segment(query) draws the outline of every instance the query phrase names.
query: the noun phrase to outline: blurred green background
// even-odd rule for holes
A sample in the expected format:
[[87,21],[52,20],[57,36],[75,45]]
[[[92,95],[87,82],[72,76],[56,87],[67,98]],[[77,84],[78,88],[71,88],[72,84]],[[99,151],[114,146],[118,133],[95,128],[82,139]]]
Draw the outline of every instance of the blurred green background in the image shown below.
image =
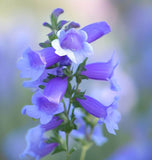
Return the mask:
[[[17,160],[19,159],[18,155],[23,151],[26,145],[24,137],[28,129],[37,124],[37,122],[33,122],[30,118],[21,114],[21,108],[27,104],[31,104],[31,100],[32,92],[29,90],[22,87],[23,80],[19,77],[19,72],[16,67],[16,62],[26,48],[30,46],[32,49],[37,50],[41,48],[37,45],[47,39],[46,34],[49,33],[49,29],[43,27],[42,24],[45,21],[49,21],[49,16],[53,9],[60,7],[66,11],[60,18],[74,21],[80,23],[82,27],[88,24],[99,21],[105,21],[110,25],[112,32],[98,40],[92,44],[94,48],[95,56],[90,59],[90,61],[106,61],[109,59],[113,52],[115,52],[119,59],[119,65],[115,72],[115,76],[122,89],[116,94],[120,95],[119,107],[122,117],[117,134],[117,136],[110,135],[104,130],[105,134],[108,138],[108,142],[101,147],[93,146],[88,152],[86,160],[104,160],[108,159],[115,160],[113,155],[117,152],[123,154],[123,151],[118,151],[127,145],[134,144],[133,151],[134,152],[140,151],[145,160],[151,160],[152,156],[150,150],[152,147],[152,120],[151,116],[152,112],[152,42],[152,0],[134,0],[130,1],[126,0],[58,0],[0,0],[0,160]],[[109,99],[116,93],[110,92],[104,84],[95,81],[91,81],[92,89],[89,84],[84,86],[90,91],[97,88],[101,90],[101,97],[105,102],[105,99]],[[64,154],[60,153],[59,155],[52,156],[48,155],[44,160],[55,160],[64,159]],[[78,160],[80,156],[80,150],[79,150],[72,154],[72,160]],[[148,155],[148,158],[144,158]],[[122,158],[121,160],[126,160]]]

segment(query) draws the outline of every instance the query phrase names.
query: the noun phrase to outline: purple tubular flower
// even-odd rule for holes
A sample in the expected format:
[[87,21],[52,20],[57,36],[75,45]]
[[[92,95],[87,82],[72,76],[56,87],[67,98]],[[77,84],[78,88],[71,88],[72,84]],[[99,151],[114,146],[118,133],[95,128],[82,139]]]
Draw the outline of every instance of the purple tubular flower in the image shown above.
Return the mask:
[[102,129],[100,125],[96,125],[94,128],[91,139],[94,141],[97,146],[102,146],[106,141],[107,143],[107,138],[103,136]]
[[44,90],[44,94],[48,99],[50,102],[57,104],[59,104],[64,95],[66,91],[68,82],[67,83],[67,78],[61,79],[63,78],[57,77],[52,79],[51,79],[48,84]]
[[60,22],[60,26],[61,28],[67,23],[69,22],[65,20],[61,20]]
[[107,115],[106,108],[107,107],[103,105],[98,101],[93,98],[86,95],[83,97],[87,98],[85,100],[83,99],[76,98],[76,99],[82,106],[87,112],[98,118],[105,118]]
[[53,117],[52,119],[49,123],[45,124],[41,124],[41,128],[45,129],[43,130],[46,131],[51,130],[55,128],[60,125],[63,121],[62,119],[61,119],[57,116]]
[[22,114],[26,114],[25,113],[29,116],[36,119],[40,118],[40,120],[41,124],[45,124],[49,122],[55,114],[57,114],[63,112],[64,110],[63,104],[61,103],[60,102],[64,95],[66,91],[67,87],[67,78],[62,79],[62,78],[57,77],[52,79],[51,79],[47,85],[46,86],[43,93],[39,91],[34,94],[32,98],[32,103],[35,105],[30,105],[24,106],[22,110]]
[[118,126],[117,124],[120,120],[121,117],[119,112],[116,110],[117,106],[117,104],[118,98],[115,98],[114,102],[110,105],[109,106],[105,106],[98,101],[93,98],[90,97],[85,95],[84,97],[86,98],[85,100],[83,99],[76,98],[76,99],[82,106],[87,112],[98,118],[99,118],[99,119],[98,123],[101,124],[104,122],[109,133],[113,134],[117,134],[115,133],[115,129],[118,130]]
[[40,160],[43,157],[50,153],[58,144],[59,143],[45,143],[45,139],[46,140],[43,136],[44,131],[40,126],[40,125],[30,129],[27,134],[26,137],[27,146],[25,150],[21,155],[21,158],[27,157],[25,156],[28,155],[35,158],[36,160]]
[[[104,122],[108,132],[112,134],[116,135],[115,130],[118,130],[119,129],[118,124],[119,120],[120,122],[121,117],[120,113],[116,110],[118,103],[117,105],[118,101],[117,103],[118,99],[118,97],[116,97],[114,101],[107,109],[107,116],[103,121]],[[98,122],[99,124],[102,123],[102,120],[100,118]]]
[[61,60],[60,61],[60,66],[67,66],[71,65],[71,60],[66,56],[62,56]]
[[49,47],[44,49],[43,49],[39,51],[34,52],[29,48],[23,53],[23,57],[17,62],[17,66],[21,71],[21,77],[24,78],[31,78],[32,81],[34,81],[38,79],[43,73],[45,69],[45,67],[48,67],[56,63],[60,60],[60,56],[59,56],[55,54],[55,50],[51,47]]
[[55,53],[60,56],[64,56],[67,55],[69,59],[75,63],[80,63],[87,57],[93,54],[93,50],[91,46],[87,41],[87,34],[82,30],[77,31],[76,29],[72,28],[66,32],[63,30],[58,31],[57,35],[58,37],[58,39],[53,40],[52,43],[53,48],[56,50]]
[[113,75],[114,70],[118,64],[118,62],[115,62],[113,56],[112,57],[108,62],[101,62],[97,63],[87,64],[85,67],[86,70],[81,72],[81,74],[86,76],[91,79],[100,80],[110,81],[111,85],[111,89],[116,90],[118,90],[118,87],[116,83],[114,83],[114,81],[112,77]]
[[60,61],[60,59],[61,57],[56,54],[55,53],[55,49],[52,47],[48,47],[43,49],[37,52],[41,53],[40,54],[41,59],[45,65],[45,67],[49,67],[53,65],[59,61]]
[[58,30],[59,30],[67,23],[69,22],[65,20],[61,20],[60,22],[59,20],[58,26]]
[[79,28],[80,26],[80,24],[73,21],[72,22],[68,24],[67,28],[64,30],[66,31],[70,29],[71,28]]
[[53,68],[53,69],[44,70],[44,72],[42,74],[37,80],[33,81],[32,80],[28,81],[24,81],[23,83],[23,87],[27,88],[31,88],[35,89],[36,87],[36,89],[41,85],[46,86],[47,84],[48,83],[42,81],[48,77],[48,73],[49,74],[57,75],[57,71],[58,69],[57,68]]
[[56,8],[52,13],[52,16],[53,14],[56,18],[57,17],[64,12],[64,10],[60,8]]
[[98,39],[104,35],[110,32],[111,30],[109,26],[106,22],[98,22],[96,23],[95,23],[88,25],[81,29],[82,30],[86,32],[88,36],[87,42],[90,43]]
[[23,54],[23,57],[17,62],[17,66],[20,71],[21,69],[21,74],[19,75],[23,78],[32,78],[30,79],[34,80],[38,79],[43,72],[45,68],[45,66],[38,53],[37,53],[33,51],[29,48],[28,49],[27,48]]
[[72,21],[68,26],[70,28],[79,28],[80,26],[80,24]]

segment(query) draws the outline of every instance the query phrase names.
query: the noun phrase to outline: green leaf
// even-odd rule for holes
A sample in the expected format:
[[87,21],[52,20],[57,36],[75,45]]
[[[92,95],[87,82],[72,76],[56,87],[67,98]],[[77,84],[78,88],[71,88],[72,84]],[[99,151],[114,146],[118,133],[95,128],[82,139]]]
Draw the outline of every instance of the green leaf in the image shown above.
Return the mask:
[[56,137],[52,137],[45,142],[47,143],[49,144],[50,143],[60,143],[60,140]]
[[39,85],[39,88],[44,89],[46,87],[43,85]]
[[70,133],[72,130],[77,128],[77,127],[73,122],[69,121],[65,123],[62,123],[58,128],[58,129],[67,133]]
[[70,98],[72,94],[72,87],[70,82],[68,82],[68,85],[65,95],[66,98]]
[[46,78],[51,79],[56,77],[56,76],[52,74],[48,74],[48,77]]
[[80,92],[76,93],[75,97],[81,99],[86,99],[84,96],[85,92],[84,90],[84,92]]
[[64,122],[67,122],[68,120],[65,114],[63,113],[59,113],[61,114],[57,114],[59,118],[64,120]]
[[67,67],[62,70],[64,74],[68,77],[71,77],[73,72],[72,71],[71,69],[70,71],[70,67]]
[[88,77],[84,75],[79,75],[80,79],[88,79]]
[[89,79],[85,76],[81,75],[81,72],[86,70],[85,67],[86,62],[88,58],[87,58],[80,64],[79,65],[74,75],[76,76],[76,81],[79,85],[81,83],[82,79]]
[[66,151],[66,148],[62,147],[64,146],[58,145],[54,150],[52,153],[52,155],[53,155],[60,152]]
[[32,119],[33,121],[37,121],[37,119],[33,118]]
[[76,76],[76,81],[79,85],[80,84],[82,80],[81,80],[80,76]]
[[39,46],[43,48],[51,47],[51,45],[49,41],[47,41],[45,42],[39,43]]
[[80,103],[78,101],[74,100],[72,103],[75,108],[82,108],[82,107]]
[[77,69],[76,74],[77,75],[81,74],[82,71],[87,70],[85,68],[86,62],[88,58],[84,58],[86,59],[81,63],[79,65]]
[[72,147],[69,152],[70,155],[75,151],[78,149],[76,147]]
[[48,69],[52,69],[58,67],[58,63],[55,64],[49,67],[46,68]]
[[42,81],[47,83],[52,79],[56,77],[56,76],[52,74],[48,74],[48,77]]
[[51,14],[51,22],[53,30],[57,30],[57,20],[58,16],[57,18],[54,14]]
[[75,108],[72,109],[71,120],[72,122],[76,119],[75,116],[74,112]]
[[52,32],[48,34],[49,41],[51,42],[55,39],[57,39],[57,37],[55,33],[53,32]]

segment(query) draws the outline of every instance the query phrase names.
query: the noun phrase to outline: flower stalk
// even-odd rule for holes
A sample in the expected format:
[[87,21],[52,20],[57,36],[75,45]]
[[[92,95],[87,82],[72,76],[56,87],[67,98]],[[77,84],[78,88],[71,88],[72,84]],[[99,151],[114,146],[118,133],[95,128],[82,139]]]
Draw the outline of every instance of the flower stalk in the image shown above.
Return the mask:
[[[102,80],[110,82],[111,88],[116,88],[113,77],[113,73],[118,63],[113,61],[113,57],[107,62],[102,62],[90,64],[86,64],[88,57],[94,54],[93,49],[90,43],[102,37],[111,31],[109,25],[105,22],[100,22],[94,23],[80,29],[77,29],[81,26],[75,22],[71,22],[64,20],[59,20],[59,16],[65,11],[62,9],[57,7],[52,13],[50,17],[50,23],[45,22],[43,25],[52,31],[48,34],[48,40],[39,44],[43,49],[38,51],[34,51],[29,48],[24,52],[22,58],[20,58],[17,65],[21,72],[21,77],[29,79],[23,83],[24,87],[32,88],[35,92],[32,97],[32,105],[27,105],[23,107],[22,112],[23,115],[27,115],[32,118],[40,120],[40,125],[34,128],[29,130],[26,139],[28,144],[22,156],[30,155],[36,159],[40,159],[50,153],[55,154],[64,151],[66,155],[66,160],[70,160],[70,156],[77,148],[69,146],[69,136],[73,137],[78,142],[82,145],[82,150],[80,160],[85,160],[86,153],[91,147],[93,143],[92,142],[99,146],[106,142],[106,138],[102,135],[102,129],[101,125],[105,123],[108,132],[112,134],[116,134],[114,130],[118,130],[118,123],[120,119],[120,115],[117,109],[117,98],[108,106],[103,105],[101,102],[85,94],[86,91],[79,89],[79,86],[83,80],[93,79],[96,80]],[[45,131],[50,131],[50,137],[45,137]],[[75,72],[73,68],[73,62],[76,65]],[[72,83],[75,79],[75,84]]]
[[85,160],[86,155],[87,151],[91,148],[92,144],[93,143],[89,143],[85,145],[82,145],[81,155],[80,156],[80,160]]

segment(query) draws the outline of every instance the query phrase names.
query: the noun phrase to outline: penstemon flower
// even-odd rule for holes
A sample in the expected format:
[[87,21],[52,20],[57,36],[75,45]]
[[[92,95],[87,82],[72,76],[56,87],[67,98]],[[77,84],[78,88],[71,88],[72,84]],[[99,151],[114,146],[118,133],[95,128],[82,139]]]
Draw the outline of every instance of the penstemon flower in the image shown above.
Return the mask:
[[[38,160],[50,153],[55,154],[62,151],[66,151],[66,159],[69,160],[70,155],[75,151],[75,143],[73,146],[69,146],[69,136],[82,145],[82,149],[81,160],[84,160],[86,151],[92,146],[93,142],[99,146],[103,145],[108,139],[102,134],[102,125],[105,124],[108,132],[112,134],[116,134],[115,130],[118,130],[118,123],[120,120],[120,114],[117,110],[117,104],[118,98],[114,99],[112,104],[106,106],[92,97],[85,95],[85,91],[82,91],[79,86],[82,81],[90,79],[98,80],[109,81],[113,90],[117,90],[118,87],[114,80],[114,71],[118,63],[113,60],[113,56],[108,62],[99,62],[90,64],[86,64],[88,57],[94,54],[93,49],[90,43],[100,38],[104,35],[110,32],[110,26],[105,22],[99,22],[91,24],[81,29],[76,29],[80,27],[79,23],[66,21],[67,20],[58,20],[59,16],[64,12],[63,9],[57,8],[51,13],[51,24],[45,22],[42,24],[52,30],[48,35],[48,40],[39,44],[43,49],[37,51],[33,51],[29,48],[23,53],[23,57],[20,58],[17,63],[17,67],[21,70],[21,77],[29,79],[23,83],[23,87],[33,88],[35,92],[32,97],[32,105],[27,105],[23,107],[22,112],[23,115],[27,115],[32,118],[41,120],[39,125],[29,130],[26,137],[27,146],[21,157],[31,156]],[[73,70],[73,64],[74,62],[77,66],[76,70]],[[65,138],[62,134],[65,133]]]

